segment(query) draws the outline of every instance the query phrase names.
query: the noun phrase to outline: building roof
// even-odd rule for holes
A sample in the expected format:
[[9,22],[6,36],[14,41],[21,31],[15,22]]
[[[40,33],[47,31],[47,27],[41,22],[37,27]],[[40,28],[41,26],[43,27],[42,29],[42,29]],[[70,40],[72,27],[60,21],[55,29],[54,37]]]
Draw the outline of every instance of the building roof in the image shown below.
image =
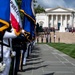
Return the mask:
[[44,10],[48,13],[51,12],[75,12],[75,9],[69,8],[59,7],[55,7],[57,8],[48,8]]

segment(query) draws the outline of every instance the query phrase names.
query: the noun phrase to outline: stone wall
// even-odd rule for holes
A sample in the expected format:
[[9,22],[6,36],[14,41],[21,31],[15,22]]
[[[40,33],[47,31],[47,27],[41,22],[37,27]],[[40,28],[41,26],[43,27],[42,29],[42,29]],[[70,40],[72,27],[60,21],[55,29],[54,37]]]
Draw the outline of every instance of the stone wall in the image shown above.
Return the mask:
[[[75,31],[74,33],[70,32],[55,32],[55,41],[54,40],[54,33],[52,32],[48,35],[48,42],[53,42],[59,43],[57,42],[64,43],[75,43]],[[41,34],[37,37],[36,36],[36,41],[37,43],[37,39],[38,37],[38,42],[41,43],[43,41],[40,39],[44,38],[43,39],[44,44],[46,41],[47,35]],[[50,40],[50,35],[51,33],[51,41]]]

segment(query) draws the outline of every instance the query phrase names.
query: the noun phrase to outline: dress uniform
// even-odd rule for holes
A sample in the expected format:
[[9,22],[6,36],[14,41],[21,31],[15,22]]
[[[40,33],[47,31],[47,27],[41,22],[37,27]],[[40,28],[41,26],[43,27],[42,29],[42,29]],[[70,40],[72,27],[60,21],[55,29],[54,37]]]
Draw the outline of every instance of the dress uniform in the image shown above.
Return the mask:
[[[7,44],[9,43],[4,41],[6,41],[8,39],[3,39],[3,36],[8,28],[10,27],[9,20],[10,22],[10,0],[4,1],[6,0],[0,0],[0,41],[4,40],[3,41],[3,42],[0,43],[4,43],[5,42]],[[2,66],[1,64],[2,67],[4,63],[5,65],[2,72],[0,72],[0,75],[8,75],[9,72],[11,59],[10,58],[10,48],[2,44],[0,44],[0,46],[1,56],[2,60],[0,58],[0,65],[2,61]],[[2,68],[1,66],[0,69]]]
[[[3,47],[3,64],[5,64],[4,70],[0,73],[0,75],[9,75],[10,65],[11,61],[10,52],[10,47],[4,46]],[[3,42],[7,44],[6,41],[9,39],[3,39]],[[0,47],[0,52],[1,50],[1,45]]]

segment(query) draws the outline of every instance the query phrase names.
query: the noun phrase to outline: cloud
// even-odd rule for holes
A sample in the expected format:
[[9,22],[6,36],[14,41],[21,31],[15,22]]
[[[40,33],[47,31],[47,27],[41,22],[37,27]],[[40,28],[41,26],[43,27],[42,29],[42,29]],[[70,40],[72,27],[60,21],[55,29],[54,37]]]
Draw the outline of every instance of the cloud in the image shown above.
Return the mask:
[[51,7],[62,6],[67,7],[67,6],[64,0],[37,0],[37,1],[41,6],[46,7],[44,8]]
[[43,7],[46,8],[51,7],[55,7],[59,6],[64,7],[75,8],[75,0],[37,0],[38,4],[39,4]]
[[68,8],[75,8],[75,0],[64,0]]

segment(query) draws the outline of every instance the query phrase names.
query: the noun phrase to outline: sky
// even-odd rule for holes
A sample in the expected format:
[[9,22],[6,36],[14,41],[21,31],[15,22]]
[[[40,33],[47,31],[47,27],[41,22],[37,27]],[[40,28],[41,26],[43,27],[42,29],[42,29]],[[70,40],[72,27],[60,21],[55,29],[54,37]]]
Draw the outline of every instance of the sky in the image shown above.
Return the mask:
[[58,7],[59,6],[69,8],[75,8],[75,0],[37,0],[37,3],[41,5],[41,6],[45,8],[49,8],[52,7],[50,8],[54,7]]

